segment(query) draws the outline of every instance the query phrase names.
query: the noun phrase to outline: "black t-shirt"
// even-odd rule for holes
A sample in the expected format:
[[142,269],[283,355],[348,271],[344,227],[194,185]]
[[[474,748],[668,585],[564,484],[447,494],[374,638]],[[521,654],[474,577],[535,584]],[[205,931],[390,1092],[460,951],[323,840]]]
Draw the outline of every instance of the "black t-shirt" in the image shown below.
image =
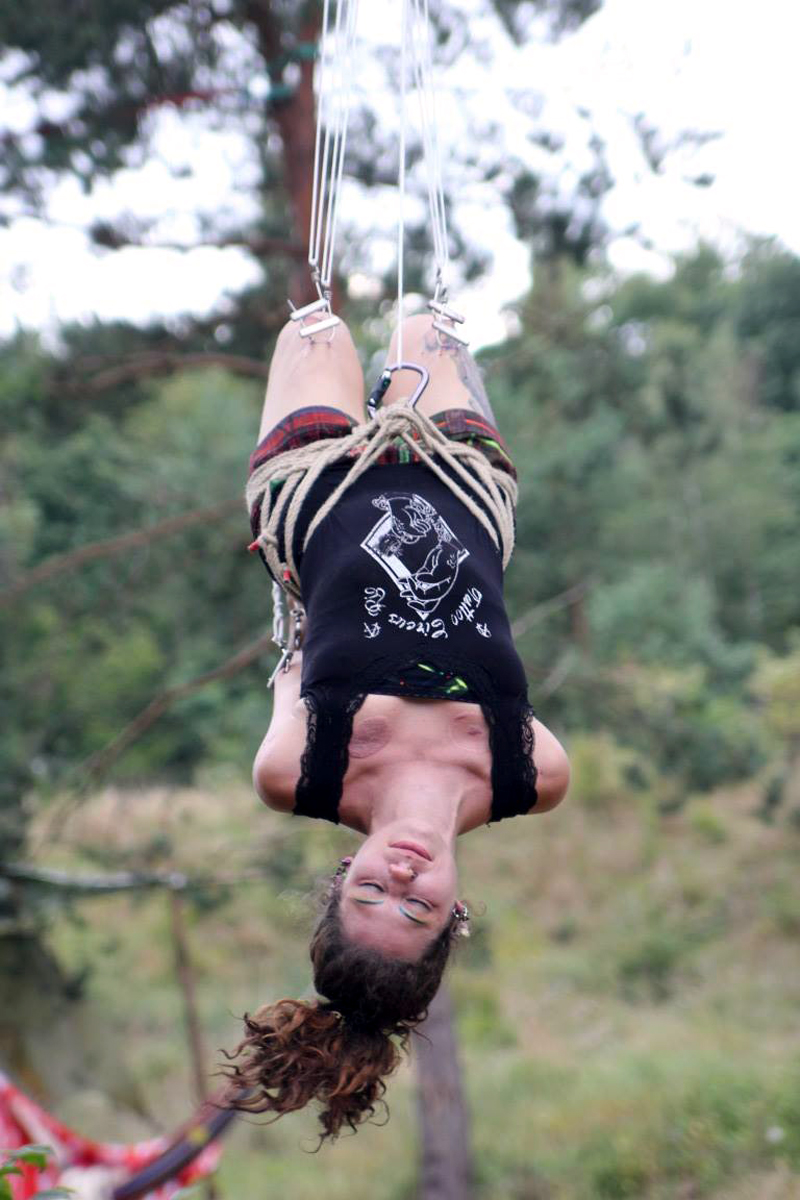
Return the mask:
[[295,547],[307,620],[303,651],[301,693],[309,709],[309,734],[296,795],[296,813],[337,821],[354,715],[370,691],[415,696],[432,694],[421,686],[420,665],[466,684],[469,698],[479,702],[488,726],[492,759],[492,820],[529,811],[536,801],[536,777],[525,672],[514,645],[503,601],[501,556],[481,523],[434,473],[420,463],[372,467],[349,488],[314,533],[304,554],[299,552],[310,519],[347,472],[347,465],[327,470],[312,490],[297,526]]

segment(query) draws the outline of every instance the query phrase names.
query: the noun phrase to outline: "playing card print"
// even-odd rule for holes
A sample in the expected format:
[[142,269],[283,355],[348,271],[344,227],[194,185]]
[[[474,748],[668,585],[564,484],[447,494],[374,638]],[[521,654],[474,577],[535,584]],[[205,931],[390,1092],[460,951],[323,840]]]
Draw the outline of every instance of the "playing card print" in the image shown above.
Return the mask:
[[372,504],[383,513],[361,544],[362,548],[376,560],[391,579],[408,606],[421,618],[428,618],[455,585],[460,565],[470,554],[434,507],[417,493],[385,493],[372,499]]

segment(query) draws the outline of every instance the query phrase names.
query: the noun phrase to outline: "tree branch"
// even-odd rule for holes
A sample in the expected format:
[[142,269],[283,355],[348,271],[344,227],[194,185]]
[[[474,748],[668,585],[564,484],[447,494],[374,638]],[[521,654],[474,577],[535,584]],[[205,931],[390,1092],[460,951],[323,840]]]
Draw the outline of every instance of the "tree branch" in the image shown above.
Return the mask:
[[49,579],[75,570],[89,562],[101,560],[182,532],[197,525],[215,522],[235,509],[243,507],[241,499],[237,496],[215,506],[192,510],[163,520],[150,526],[138,529],[131,532],[85,545],[70,551],[50,557],[36,567],[22,575],[7,588],[0,592],[0,608],[6,607],[31,588]]
[[212,366],[221,367],[232,374],[248,378],[267,379],[269,369],[268,364],[256,359],[219,352],[206,352],[184,353],[165,351],[151,351],[134,355],[122,360],[118,365],[99,372],[86,382],[92,392],[110,389],[130,380],[144,378],[154,375],[166,375],[181,370]]
[[86,780],[93,780],[107,772],[129,747],[138,739],[177,701],[193,694],[217,680],[231,678],[249,666],[269,650],[272,644],[272,634],[262,636],[221,665],[187,683],[166,689],[152,698],[143,710],[104,747],[85,761],[77,772]]
[[12,211],[0,211],[0,228],[6,228],[18,220],[33,220],[49,227],[76,231],[87,235],[92,243],[100,247],[113,250],[129,247],[144,249],[172,250],[185,253],[198,249],[215,249],[238,248],[246,249],[256,257],[266,257],[270,255],[283,255],[294,258],[305,259],[308,250],[305,245],[282,237],[257,234],[241,234],[208,239],[202,238],[194,242],[146,241],[142,234],[154,223],[147,225],[137,222],[138,232],[125,231],[110,221],[96,221],[88,226],[84,223],[60,220],[43,211],[21,208]]
[[271,879],[271,873],[263,869],[252,869],[191,878],[181,872],[121,871],[98,874],[73,874],[67,871],[22,863],[0,862],[0,876],[23,883],[29,883],[75,894],[104,895],[126,891],[165,888],[178,891],[201,890],[210,886],[229,886]]
[[217,249],[244,248],[257,257],[266,257],[272,255],[281,255],[305,260],[308,249],[300,243],[287,241],[283,238],[256,234],[251,236],[231,236],[189,243],[182,242],[146,241],[139,237],[125,233],[106,221],[92,226],[87,231],[92,243],[113,250],[125,247],[148,249],[171,250],[187,253],[199,248],[213,248]]
[[581,581],[549,599],[534,606],[510,624],[512,635],[515,639],[523,636],[533,626],[552,613],[570,606],[584,597],[588,589],[588,582]]

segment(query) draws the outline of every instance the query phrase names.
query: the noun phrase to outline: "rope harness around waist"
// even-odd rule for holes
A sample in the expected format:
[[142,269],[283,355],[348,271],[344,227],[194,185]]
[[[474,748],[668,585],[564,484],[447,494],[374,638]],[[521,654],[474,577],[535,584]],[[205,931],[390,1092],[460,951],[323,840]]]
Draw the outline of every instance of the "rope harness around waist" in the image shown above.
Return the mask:
[[[261,500],[257,541],[272,574],[288,594],[302,601],[300,582],[293,547],[296,526],[303,506],[319,476],[328,468],[355,453],[351,468],[310,521],[302,546],[304,551],[317,528],[352,484],[377,461],[381,454],[396,439],[401,439],[424,465],[439,477],[486,530],[502,557],[504,571],[509,564],[514,544],[514,511],[517,498],[517,484],[507,472],[491,465],[483,453],[471,445],[448,438],[426,415],[406,405],[397,404],[377,410],[375,417],[343,438],[325,439],[279,454],[263,463],[251,475],[245,492],[249,511]],[[282,525],[286,562],[280,560],[279,537]],[[280,490],[271,486],[282,482]]]

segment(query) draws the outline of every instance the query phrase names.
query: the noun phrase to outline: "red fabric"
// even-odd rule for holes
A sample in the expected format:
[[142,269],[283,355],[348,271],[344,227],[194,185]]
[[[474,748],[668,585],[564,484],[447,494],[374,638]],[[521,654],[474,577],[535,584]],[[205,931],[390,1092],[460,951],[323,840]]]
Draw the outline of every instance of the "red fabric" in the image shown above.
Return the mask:
[[[96,1142],[81,1136],[59,1121],[11,1084],[10,1080],[0,1071],[0,1152],[5,1160],[6,1153],[31,1143],[48,1145],[55,1151],[46,1169],[40,1172],[31,1166],[24,1166],[22,1175],[9,1177],[14,1200],[28,1200],[43,1188],[76,1185],[65,1172],[86,1167],[87,1194],[93,1191],[88,1172],[98,1175],[98,1181],[109,1191],[158,1157],[171,1143],[170,1139],[161,1137],[130,1144]],[[178,1190],[213,1172],[217,1167],[221,1152],[220,1144],[212,1143],[205,1147],[194,1161],[174,1178],[148,1195],[159,1200],[168,1200]],[[76,1189],[76,1200],[80,1200],[80,1190]]]

